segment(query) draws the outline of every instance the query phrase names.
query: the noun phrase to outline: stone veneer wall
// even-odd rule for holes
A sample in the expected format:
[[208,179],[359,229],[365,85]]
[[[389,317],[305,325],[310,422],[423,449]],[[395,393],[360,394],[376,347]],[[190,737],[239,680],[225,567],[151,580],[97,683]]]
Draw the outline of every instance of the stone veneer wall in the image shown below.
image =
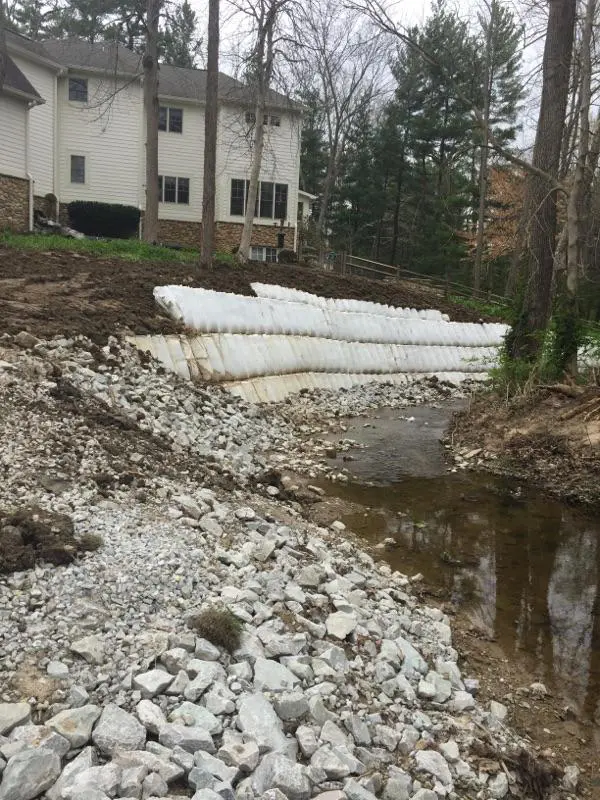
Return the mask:
[[199,249],[201,244],[202,228],[201,222],[178,221],[171,220],[159,219],[158,226],[158,240],[160,243],[184,245],[195,249]]
[[[200,222],[163,220],[159,220],[159,241],[169,244],[179,244],[199,248],[201,243],[202,227]],[[230,253],[239,245],[243,224],[239,223],[217,222],[215,232],[215,250]],[[281,229],[277,226],[254,225],[251,243],[256,245],[277,247],[277,235]],[[294,244],[294,228],[283,228],[285,248],[292,249]]]
[[[199,249],[201,244],[202,228],[202,222],[159,219],[158,238],[160,243],[181,245]],[[243,223],[217,222],[215,232],[215,250],[230,253],[239,245]],[[278,226],[254,225],[253,230],[251,244],[257,246],[268,246],[277,247],[277,235],[282,230]],[[289,250],[294,248],[294,227],[284,227],[282,231],[284,235],[284,247]],[[60,222],[68,225],[67,204],[60,204]],[[142,211],[142,226],[144,213]]]
[[[254,225],[252,235],[251,244],[258,246],[266,246],[277,247],[277,236],[279,232],[283,232],[285,237],[283,246],[287,249],[293,249],[294,245],[294,227],[280,229],[279,225]],[[239,245],[243,226],[243,223],[217,222],[215,234],[215,249],[224,252],[230,252]]]
[[28,211],[29,199],[29,185],[28,180],[4,175],[0,175],[0,230],[8,229],[18,232],[24,232],[28,231],[29,215]]

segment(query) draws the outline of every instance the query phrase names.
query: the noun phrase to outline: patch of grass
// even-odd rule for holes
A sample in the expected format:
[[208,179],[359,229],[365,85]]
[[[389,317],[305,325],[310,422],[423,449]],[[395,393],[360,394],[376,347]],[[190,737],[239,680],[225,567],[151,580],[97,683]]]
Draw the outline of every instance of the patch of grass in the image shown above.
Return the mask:
[[236,256],[232,253],[219,251],[215,253],[213,260],[213,264],[217,266],[238,266],[238,261],[237,263]]
[[497,303],[488,303],[481,299],[471,298],[455,295],[451,295],[448,299],[452,302],[463,307],[476,312],[484,316],[491,316],[496,317],[506,323],[512,324],[514,320],[514,309],[508,304],[504,305]]
[[86,533],[77,538],[78,549],[85,552],[92,552],[97,550],[105,544],[103,538],[100,534],[90,533]]
[[215,646],[221,647],[230,653],[235,652],[240,646],[243,629],[243,622],[228,608],[221,606],[212,606],[188,618],[186,625]]
[[17,234],[6,232],[0,234],[0,246],[10,247],[21,250],[27,250],[39,252],[52,251],[62,251],[86,254],[98,257],[113,258],[134,261],[142,261],[146,260],[172,262],[194,262],[198,260],[198,251],[190,249],[176,249],[157,245],[153,245],[134,239],[113,239],[109,240],[95,239],[72,239],[54,234]]

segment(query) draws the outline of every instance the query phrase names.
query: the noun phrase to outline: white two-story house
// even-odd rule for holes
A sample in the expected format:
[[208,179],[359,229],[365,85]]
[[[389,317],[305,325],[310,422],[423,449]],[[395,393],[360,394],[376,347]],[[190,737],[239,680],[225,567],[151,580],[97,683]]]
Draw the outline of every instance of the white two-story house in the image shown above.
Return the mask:
[[[23,228],[23,221],[31,218],[32,204],[50,214],[64,217],[69,201],[86,200],[133,205],[143,212],[145,201],[145,130],[141,56],[113,43],[60,40],[35,42],[9,32],[6,43],[11,60],[27,91],[18,99],[10,94],[14,87],[7,81],[0,97],[0,227]],[[201,240],[206,72],[161,65],[159,73],[160,122],[159,127],[159,240],[164,242],[198,246]],[[301,108],[282,94],[271,91],[263,123],[266,135],[252,245],[252,258],[275,261],[278,248],[296,249],[298,209],[306,206],[310,198],[299,191]],[[255,119],[251,100],[244,85],[221,72],[219,79],[219,101],[216,206],[216,249],[230,251],[239,244],[245,209]],[[28,204],[15,225],[15,213],[7,210],[2,187],[13,186],[16,179],[26,185]],[[23,116],[18,132],[10,119]],[[5,113],[4,107],[16,107],[11,117]],[[18,159],[20,167],[8,166]]]

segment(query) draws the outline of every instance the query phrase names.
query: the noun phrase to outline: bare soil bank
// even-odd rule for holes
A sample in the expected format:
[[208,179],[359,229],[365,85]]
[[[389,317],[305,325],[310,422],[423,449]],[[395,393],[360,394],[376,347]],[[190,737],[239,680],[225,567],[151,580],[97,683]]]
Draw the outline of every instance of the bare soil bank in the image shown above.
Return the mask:
[[591,387],[576,398],[552,389],[540,389],[525,399],[508,403],[498,396],[486,392],[474,397],[469,408],[454,417],[449,439],[457,462],[474,469],[484,468],[498,474],[505,474],[538,486],[555,497],[570,504],[581,505],[595,511],[600,510],[600,389]]
[[430,289],[408,284],[339,276],[332,273],[300,266],[252,264],[244,268],[220,266],[207,270],[191,264],[155,262],[135,262],[117,259],[101,259],[70,252],[30,252],[0,247],[0,333],[17,333],[23,329],[41,338],[82,334],[103,345],[108,336],[124,329],[137,333],[176,333],[180,327],[161,313],[155,303],[152,292],[156,285],[180,284],[252,296],[250,284],[255,281],[278,284],[334,298],[358,299],[404,307],[423,309],[434,306],[458,321],[479,321],[479,314],[432,295]]

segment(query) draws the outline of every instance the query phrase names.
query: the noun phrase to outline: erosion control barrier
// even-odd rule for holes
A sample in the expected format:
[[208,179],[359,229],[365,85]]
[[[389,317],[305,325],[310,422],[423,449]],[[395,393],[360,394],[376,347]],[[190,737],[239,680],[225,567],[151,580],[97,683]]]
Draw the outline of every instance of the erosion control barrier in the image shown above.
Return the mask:
[[179,286],[157,287],[154,291],[155,300],[172,318],[184,324],[189,332],[180,335],[131,337],[132,342],[158,359],[168,368],[187,378],[216,382],[251,401],[266,402],[284,399],[290,393],[303,389],[320,388],[338,389],[372,381],[402,383],[418,375],[434,375],[458,383],[466,377],[484,377],[497,360],[498,347],[507,329],[505,325],[449,322],[438,311],[417,312],[410,309],[394,309],[362,301],[330,300],[283,287],[254,284],[254,290],[270,296],[249,297]]

